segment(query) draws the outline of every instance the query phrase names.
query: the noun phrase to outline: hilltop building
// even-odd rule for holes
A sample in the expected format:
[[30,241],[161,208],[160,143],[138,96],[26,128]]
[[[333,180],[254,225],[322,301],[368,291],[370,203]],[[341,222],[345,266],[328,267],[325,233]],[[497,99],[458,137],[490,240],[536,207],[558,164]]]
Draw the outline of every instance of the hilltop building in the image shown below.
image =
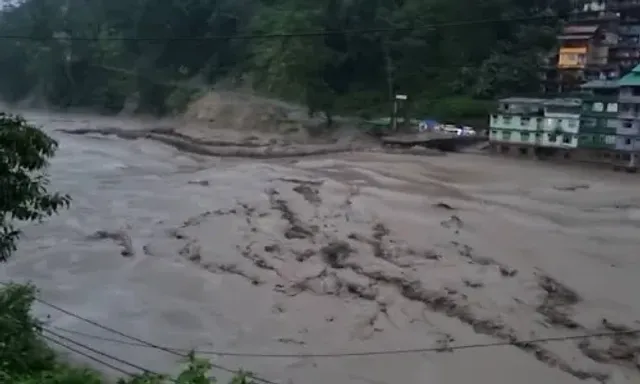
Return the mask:
[[558,46],[548,63],[544,78],[543,91],[550,95],[567,92],[578,91],[581,84],[595,80],[611,80],[623,76],[640,63],[640,0],[576,0],[567,24],[558,37]]

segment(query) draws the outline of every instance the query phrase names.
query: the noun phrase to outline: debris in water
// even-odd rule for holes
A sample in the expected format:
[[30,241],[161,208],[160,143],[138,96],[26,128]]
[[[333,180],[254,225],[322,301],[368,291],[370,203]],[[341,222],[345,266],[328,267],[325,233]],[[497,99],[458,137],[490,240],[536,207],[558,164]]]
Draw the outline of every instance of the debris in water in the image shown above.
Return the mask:
[[87,237],[91,240],[100,240],[109,239],[115,241],[118,245],[122,247],[121,255],[127,257],[134,256],[135,252],[133,246],[131,238],[124,230],[110,231],[100,230]]
[[344,263],[346,260],[354,251],[350,245],[350,244],[345,241],[334,241],[325,246],[320,249],[320,251],[325,261],[329,265],[334,268],[344,268]]

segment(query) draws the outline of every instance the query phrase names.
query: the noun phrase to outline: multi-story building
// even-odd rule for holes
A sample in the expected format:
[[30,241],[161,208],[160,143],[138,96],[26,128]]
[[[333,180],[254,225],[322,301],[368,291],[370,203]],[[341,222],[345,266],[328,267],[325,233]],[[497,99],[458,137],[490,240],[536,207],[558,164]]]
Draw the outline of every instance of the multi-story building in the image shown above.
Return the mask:
[[600,20],[596,23],[586,24],[576,22],[565,27],[562,34],[558,36],[559,45],[555,70],[548,70],[546,76],[545,91],[550,94],[576,91],[586,81],[605,78],[616,78],[619,74],[617,65],[609,61],[609,49],[617,44],[618,38],[614,22],[610,18]]
[[640,24],[636,25],[620,25],[618,29],[618,43],[610,48],[609,57],[610,62],[617,65],[621,74],[624,74],[628,72],[640,62]]
[[623,160],[629,160],[634,166],[640,151],[640,64],[633,69],[633,70],[618,81],[620,110],[619,115],[619,126],[616,133],[616,149],[623,154]]
[[506,153],[512,152],[522,155],[538,155],[543,156],[556,155],[561,152],[563,157],[569,157],[568,153],[577,147],[580,122],[580,114],[582,101],[578,99],[555,99],[551,100],[531,98],[508,98],[499,101],[498,111],[490,117],[490,133],[489,137],[492,148],[497,152]]
[[582,99],[552,99],[544,103],[544,116],[543,133],[541,143],[541,147],[552,148],[560,148],[569,150],[577,148]]
[[555,59],[555,65],[548,61],[544,79],[543,90],[550,95],[575,90],[580,84],[593,80],[604,80],[618,78],[624,75],[640,63],[640,0],[572,0],[572,9],[568,17],[568,24],[558,37],[558,48],[549,56]]
[[490,116],[490,129],[489,138],[492,150],[504,153],[510,152],[515,147],[521,154],[526,154],[533,148],[541,145],[544,119],[544,99],[528,98],[517,98],[515,97],[499,100],[498,111]]
[[583,99],[584,100],[580,122],[580,132],[578,144],[578,148],[585,151],[583,157],[588,158],[594,161],[607,161],[613,157],[613,152],[615,151],[616,131],[619,125],[618,116],[619,107],[618,102],[618,85],[616,80],[594,80],[583,85],[582,88],[585,92]]

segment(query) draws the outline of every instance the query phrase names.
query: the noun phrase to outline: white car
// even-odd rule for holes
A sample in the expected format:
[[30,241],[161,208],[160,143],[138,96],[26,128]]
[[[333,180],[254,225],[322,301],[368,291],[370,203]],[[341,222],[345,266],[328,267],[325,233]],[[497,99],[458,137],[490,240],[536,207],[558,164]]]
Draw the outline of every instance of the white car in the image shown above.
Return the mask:
[[473,128],[468,126],[464,126],[462,129],[462,135],[474,136],[478,134],[477,133]]

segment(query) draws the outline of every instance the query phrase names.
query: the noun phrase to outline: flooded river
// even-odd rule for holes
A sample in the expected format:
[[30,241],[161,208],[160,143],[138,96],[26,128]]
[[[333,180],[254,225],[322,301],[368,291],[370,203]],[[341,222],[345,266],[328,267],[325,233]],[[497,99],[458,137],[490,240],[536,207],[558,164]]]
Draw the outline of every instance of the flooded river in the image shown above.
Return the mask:
[[[499,384],[524,383],[637,383],[640,378],[640,344],[632,334],[528,344],[531,339],[569,337],[640,328],[640,301],[635,293],[639,284],[640,179],[636,176],[496,159],[475,155],[435,157],[358,153],[289,160],[256,161],[197,157],[151,141],[119,139],[107,136],[73,136],[56,133],[55,129],[115,126],[141,128],[143,122],[28,112],[27,117],[60,140],[60,148],[50,167],[54,188],[73,196],[72,208],[41,224],[27,224],[17,255],[0,269],[1,279],[32,280],[40,288],[42,298],[80,316],[167,348],[196,349],[224,368],[248,370],[274,383],[458,383]],[[45,306],[37,306],[38,314],[51,316],[49,327],[69,338],[156,372],[175,372],[181,359],[174,354],[143,346]],[[426,352],[369,354],[363,352],[437,348]],[[117,373],[75,355],[111,375]],[[229,373],[215,369],[212,373],[224,380]],[[206,355],[213,351],[239,354],[231,356]],[[136,371],[122,363],[110,362],[126,370]],[[285,356],[246,356],[242,354],[289,355]],[[455,347],[484,344],[459,351]],[[353,353],[357,356],[325,356]]]

